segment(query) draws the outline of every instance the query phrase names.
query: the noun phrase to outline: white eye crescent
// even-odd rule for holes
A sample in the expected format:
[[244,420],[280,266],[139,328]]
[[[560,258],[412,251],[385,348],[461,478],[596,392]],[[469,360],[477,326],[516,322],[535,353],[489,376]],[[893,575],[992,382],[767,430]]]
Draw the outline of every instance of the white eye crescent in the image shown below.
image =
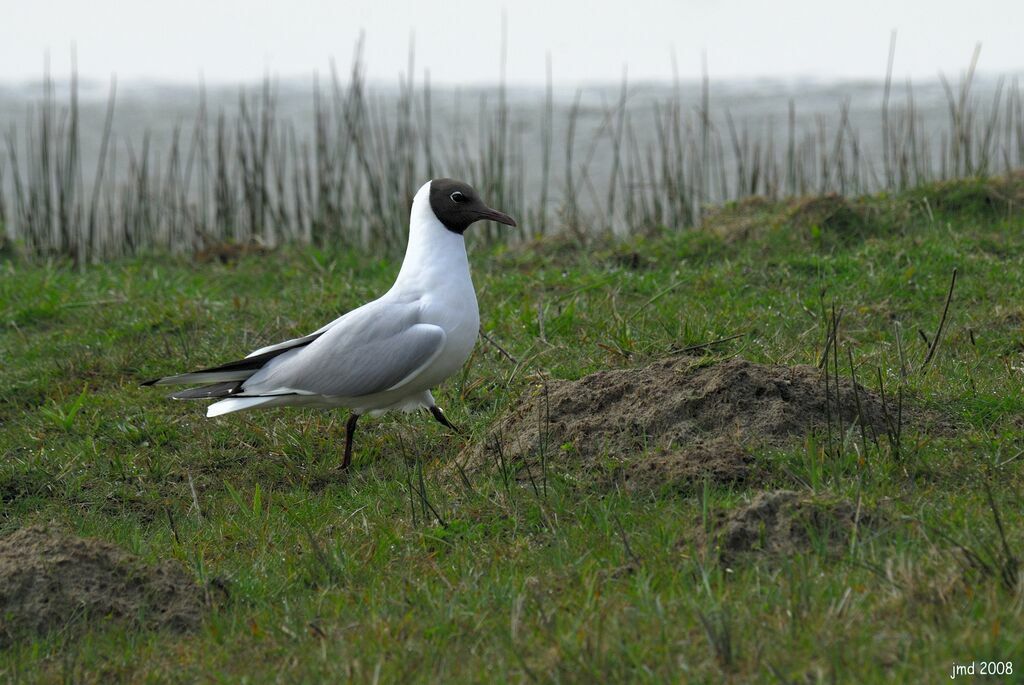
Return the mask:
[[455,191],[450,195],[451,201],[458,203],[462,203],[466,201],[465,195],[459,191]]

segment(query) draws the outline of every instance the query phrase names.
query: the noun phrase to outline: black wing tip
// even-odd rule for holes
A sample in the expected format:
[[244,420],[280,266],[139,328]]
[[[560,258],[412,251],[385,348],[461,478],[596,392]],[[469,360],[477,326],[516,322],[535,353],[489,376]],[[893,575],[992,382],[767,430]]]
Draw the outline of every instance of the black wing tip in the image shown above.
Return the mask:
[[179,400],[198,399],[215,399],[229,397],[234,395],[238,392],[242,385],[242,381],[228,381],[220,383],[204,385],[176,392],[168,396],[171,399]]
[[[321,336],[323,332],[318,332],[302,338],[294,345],[241,359],[218,366],[191,372],[193,374],[213,373],[217,372],[250,370],[254,372],[260,369],[269,360],[285,352],[308,345]],[[150,387],[158,384],[162,381],[173,377],[161,377],[140,383],[140,387]]]

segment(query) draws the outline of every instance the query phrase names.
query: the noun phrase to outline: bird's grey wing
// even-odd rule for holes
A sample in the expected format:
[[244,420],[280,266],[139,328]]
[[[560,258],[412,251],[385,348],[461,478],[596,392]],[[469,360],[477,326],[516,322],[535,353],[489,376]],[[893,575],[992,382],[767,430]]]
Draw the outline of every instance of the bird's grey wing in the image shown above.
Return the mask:
[[[145,386],[177,384],[218,383],[217,392],[225,392],[232,386],[237,386],[269,363],[275,357],[296,351],[317,339],[323,332],[319,331],[312,334],[273,345],[255,351],[244,358],[202,370],[154,379],[141,384]],[[210,396],[188,391],[171,395],[177,399],[190,399]],[[207,390],[214,391],[213,387]]]
[[269,353],[281,351],[307,344],[323,333],[326,328],[330,326],[328,323],[328,326],[320,329],[311,334],[297,338],[287,340],[260,348],[253,351],[246,355],[245,359],[249,359],[255,357],[265,355]]
[[350,311],[326,324],[312,333],[301,337],[287,340],[260,348],[253,351],[246,355],[245,359],[269,353],[301,346],[309,343],[340,322],[353,312]]
[[434,360],[444,347],[446,333],[438,326],[418,322],[418,308],[411,305],[395,305],[362,308],[353,312],[342,322],[326,331],[315,341],[293,353],[279,356],[243,384],[241,396],[291,393],[324,395],[339,397],[360,397],[399,388],[413,378]]

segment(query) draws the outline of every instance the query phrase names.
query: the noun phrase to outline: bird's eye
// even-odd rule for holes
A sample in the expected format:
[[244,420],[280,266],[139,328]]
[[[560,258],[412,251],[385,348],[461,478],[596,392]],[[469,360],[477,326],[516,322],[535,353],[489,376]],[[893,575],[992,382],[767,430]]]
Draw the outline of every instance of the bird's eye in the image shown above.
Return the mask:
[[458,203],[462,203],[466,201],[465,195],[459,191],[451,193],[450,197],[452,201]]

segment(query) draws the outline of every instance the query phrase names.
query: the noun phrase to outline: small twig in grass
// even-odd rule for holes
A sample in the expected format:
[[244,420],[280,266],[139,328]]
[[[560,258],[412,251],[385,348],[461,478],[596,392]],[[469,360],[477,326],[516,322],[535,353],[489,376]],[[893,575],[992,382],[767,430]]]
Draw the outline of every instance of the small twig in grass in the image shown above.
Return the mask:
[[852,558],[855,551],[858,538],[862,509],[862,492],[860,492],[860,484],[858,490],[857,502],[855,512],[853,530],[851,531],[849,549],[849,554]]
[[859,396],[859,392],[852,352],[852,348],[847,345],[848,358],[851,371],[851,379],[855,401],[855,406],[857,414],[857,420],[859,424],[862,441],[862,447],[864,454],[864,459],[867,459],[868,454],[868,450],[866,438],[866,432],[865,421]]
[[939,345],[946,321],[957,278],[958,269],[954,268],[952,272],[952,277],[939,324],[927,354],[921,366],[922,371],[926,368],[931,361]]
[[818,368],[822,369],[826,368],[829,355],[829,349],[834,343],[836,339],[841,319],[846,309],[841,306],[837,313],[833,304],[831,315],[828,319],[829,327],[822,356],[819,361]]
[[462,464],[456,458],[453,462],[462,481],[467,490],[471,493],[476,494],[476,491],[471,482]]
[[630,322],[640,314],[648,307],[659,299],[685,283],[682,279],[672,283],[656,293],[646,301],[637,307],[625,320],[626,322]]
[[[831,403],[831,391],[835,391],[835,418],[839,433],[838,444],[841,448],[844,433],[842,428],[840,388],[838,374],[838,331],[844,308],[840,307],[837,313],[834,300],[830,312],[826,309],[824,301],[824,292],[821,302],[823,317],[827,324],[827,330],[824,349],[817,368],[825,370],[825,402],[827,426],[827,453],[831,455],[838,453],[833,450],[833,417]],[[835,357],[835,367],[836,371],[834,383],[830,377],[829,364],[830,357]]]
[[410,509],[412,517],[412,524],[414,529],[418,526],[418,522],[415,501],[413,497],[414,488],[412,476],[412,472],[413,468],[412,463],[408,456],[403,438],[400,433],[398,436],[399,445],[406,468],[406,483],[409,496]]
[[677,353],[688,353],[713,347],[737,339],[744,337],[749,334],[746,332],[742,332],[715,340],[699,344],[689,346],[679,349],[673,349],[672,352]]
[[307,621],[307,626],[309,629],[311,634],[321,640],[327,639],[327,634],[319,624],[315,621]]
[[412,517],[412,523],[414,529],[418,526],[418,520],[414,496],[413,498],[414,487],[412,477],[413,465],[406,459],[407,470],[406,468],[407,481],[406,483],[409,496],[410,509]]
[[1018,582],[1019,561],[1008,544],[999,509],[994,500],[989,479],[985,478],[984,483],[986,496],[990,507],[999,536],[1004,555],[1004,559],[1000,569],[1001,577],[1005,587],[1011,590],[1015,588]]
[[438,512],[430,501],[427,495],[426,486],[423,471],[423,466],[422,461],[417,461],[418,471],[419,488],[420,496],[424,505],[431,513],[442,527],[448,529],[448,524]]
[[60,308],[65,309],[104,306],[114,304],[124,304],[129,301],[123,297],[118,297],[116,298],[112,298],[87,301],[82,301],[67,303],[60,305]]
[[479,333],[483,338],[503,355],[503,356],[514,364],[518,365],[519,361],[508,352],[481,328]]
[[192,506],[195,512],[197,522],[202,523],[203,518],[202,515],[196,490],[190,471],[186,471],[187,477],[192,499]]
[[641,559],[634,552],[630,544],[628,536],[617,515],[612,514],[612,519],[622,540],[624,550],[630,561],[633,565],[639,567],[641,563]]
[[[423,470],[423,462],[419,459],[415,459],[415,465],[417,476],[417,485],[416,492],[419,497],[424,517],[426,520],[428,510],[443,528],[448,528],[448,524],[429,500]],[[398,439],[403,456],[407,455],[405,444],[400,433]],[[412,484],[410,480],[410,489],[412,489]]]
[[718,615],[718,620],[714,622],[702,611],[698,610],[698,616],[705,631],[709,642],[715,654],[716,660],[723,669],[732,670],[736,656],[732,638],[732,632],[728,614],[723,612]]
[[796,682],[789,679],[784,675],[776,665],[769,661],[768,660],[767,665],[769,670],[777,680],[785,685],[789,685]]
[[[541,500],[540,491],[533,475],[529,459],[523,459],[523,466],[528,476],[528,480],[535,495],[539,499]],[[522,449],[519,450],[522,454]]]
[[897,419],[896,426],[897,432],[896,437],[898,446],[902,444],[902,426],[903,404],[903,385],[901,384],[897,389]]
[[542,477],[543,488],[545,499],[547,495],[548,472],[547,463],[547,451],[549,432],[551,423],[550,412],[549,389],[545,378],[543,387],[544,393],[545,416],[544,419],[544,431],[541,446],[541,455]]
[[826,345],[824,350],[822,359],[819,368],[824,367],[825,373],[825,402],[827,433],[827,437],[826,454],[830,455],[833,454],[833,426],[831,406],[831,401],[830,376],[828,370],[828,357],[830,350],[827,340]]
[[878,385],[886,427],[890,446],[898,460],[900,454],[899,443],[899,433],[889,409],[888,399],[885,390],[881,367],[876,367]]
[[834,370],[834,386],[836,393],[836,405],[838,422],[840,446],[841,447],[844,440],[845,430],[843,423],[843,416],[842,411],[839,372],[839,367],[840,363],[838,349],[838,338],[839,324],[842,308],[839,314],[837,314],[834,301],[832,307],[833,332],[832,339],[832,343],[833,349],[832,354]]
[[805,489],[811,490],[813,487],[811,483],[788,467],[783,465],[780,470],[790,479],[800,484]]
[[[531,352],[536,346],[536,342],[528,350],[529,355],[523,361],[516,364],[509,376],[505,381],[505,388],[511,387],[513,382],[519,373],[524,369],[531,368],[531,364],[544,355],[560,348],[550,345],[536,352]],[[543,373],[543,369],[537,369],[535,373]]]
[[606,351],[624,358],[628,359],[632,356],[630,352],[621,348],[621,347],[617,345],[613,346],[605,343],[597,342],[596,346]]
[[[538,441],[537,450],[541,467],[542,494],[546,499],[547,493],[547,475],[546,462],[547,440],[547,430],[549,426],[550,415],[550,411],[548,403],[548,385],[546,379],[542,377],[543,384],[544,404],[543,408],[538,401],[537,408]],[[526,465],[531,482],[533,484],[533,477],[527,460]],[[542,409],[546,409],[547,413],[542,415]],[[534,485],[535,493],[537,490],[536,485]]]
[[929,201],[927,197],[923,197],[923,205],[925,208],[930,224],[935,224],[935,217],[933,212]]
[[503,442],[500,436],[495,436],[493,442],[493,448],[505,488],[507,493],[511,496],[511,486],[509,476],[509,470],[504,458]]
[[900,371],[901,379],[905,380],[908,374],[905,354],[902,342],[902,326],[898,321],[894,321],[894,331],[896,339],[897,350],[900,363]]
[[996,469],[1004,466],[1024,455],[1024,450],[1021,450],[1012,456],[996,464]]
[[171,531],[176,544],[180,545],[181,544],[174,519],[172,514],[169,508],[165,507],[164,508],[165,513],[168,520]]

